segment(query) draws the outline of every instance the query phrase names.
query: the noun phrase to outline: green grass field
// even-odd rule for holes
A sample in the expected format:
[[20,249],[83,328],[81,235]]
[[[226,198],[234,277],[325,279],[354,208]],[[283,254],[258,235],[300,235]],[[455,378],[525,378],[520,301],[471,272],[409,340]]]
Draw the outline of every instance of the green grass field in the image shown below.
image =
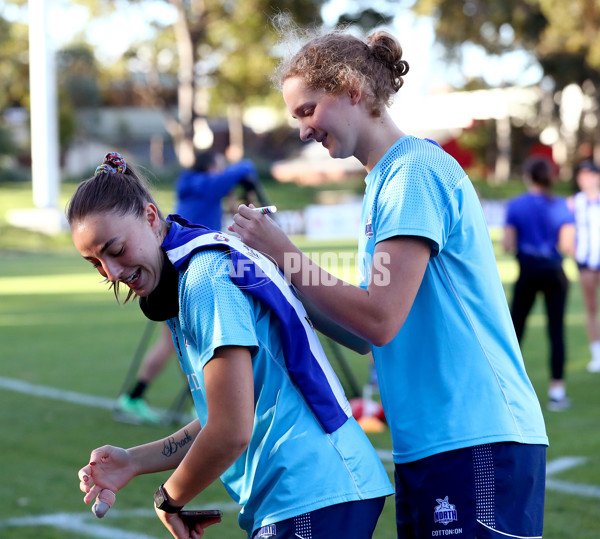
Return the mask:
[[[0,188],[0,422],[2,426],[2,458],[3,480],[0,484],[0,537],[8,539],[64,539],[94,537],[117,538],[165,538],[170,536],[152,512],[152,493],[168,474],[138,477],[118,495],[117,504],[103,521],[96,519],[82,501],[76,471],[86,463],[91,449],[106,443],[128,447],[169,435],[171,427],[133,426],[113,421],[110,403],[118,395],[146,323],[137,305],[117,306],[112,295],[73,249],[67,236],[52,239],[7,227],[4,216],[9,208],[28,206],[27,194],[21,187]],[[548,451],[549,477],[546,502],[545,537],[588,539],[600,537],[600,429],[598,419],[600,407],[600,375],[591,375],[584,369],[589,359],[581,296],[574,267],[567,261],[567,270],[571,280],[567,321],[568,366],[567,370],[568,392],[574,403],[571,409],[561,413],[545,412],[548,375],[545,321],[540,301],[530,318],[522,349],[527,367],[543,406],[551,443]],[[223,539],[245,537],[237,525],[237,510],[221,485],[214,485],[196,499],[194,506],[224,509],[224,523],[207,531],[206,536]],[[153,406],[167,409],[183,387],[183,379],[174,360],[149,389],[148,399]],[[378,526],[375,539],[394,539],[395,533],[393,499],[389,498]],[[516,271],[513,259],[498,252],[498,265],[509,295]],[[306,251],[354,250],[354,241],[316,245],[297,238]],[[361,383],[367,380],[367,365],[365,358],[348,353],[347,358]],[[370,436],[375,447],[384,451],[392,449],[388,433]],[[286,201],[276,201],[283,208]]]

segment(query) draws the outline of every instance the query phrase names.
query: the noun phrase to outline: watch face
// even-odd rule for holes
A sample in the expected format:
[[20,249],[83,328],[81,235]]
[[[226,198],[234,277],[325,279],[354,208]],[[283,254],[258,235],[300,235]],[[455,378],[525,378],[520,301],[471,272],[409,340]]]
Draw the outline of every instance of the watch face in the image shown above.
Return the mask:
[[162,486],[159,486],[155,492],[154,493],[154,503],[159,509],[161,505],[166,501],[162,490]]
[[157,489],[154,494],[154,500],[155,506],[159,509],[169,513],[176,513],[180,511],[183,507],[178,507],[171,504],[168,500],[161,485]]

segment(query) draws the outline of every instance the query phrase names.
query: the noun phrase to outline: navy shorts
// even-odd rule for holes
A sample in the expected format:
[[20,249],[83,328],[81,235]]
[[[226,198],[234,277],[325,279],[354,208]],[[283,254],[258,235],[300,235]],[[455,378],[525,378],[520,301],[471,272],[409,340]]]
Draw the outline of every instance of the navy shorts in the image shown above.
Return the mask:
[[504,442],[476,446],[443,453],[409,463],[395,465],[397,530],[399,539],[442,537],[458,537],[464,539],[542,538],[545,486],[546,446]]
[[307,513],[279,522],[261,527],[251,535],[251,539],[330,539],[337,538],[368,539],[372,538],[378,519],[384,507],[385,497],[348,502],[330,506]]

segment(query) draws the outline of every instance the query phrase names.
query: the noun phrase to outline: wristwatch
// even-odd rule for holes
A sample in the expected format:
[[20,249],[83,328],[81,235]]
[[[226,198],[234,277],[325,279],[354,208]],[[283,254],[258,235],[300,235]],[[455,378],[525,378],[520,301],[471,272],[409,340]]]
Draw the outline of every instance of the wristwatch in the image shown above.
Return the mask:
[[160,485],[157,489],[154,494],[154,503],[157,509],[159,509],[168,513],[177,513],[183,509],[183,506],[175,506],[170,503],[162,485]]

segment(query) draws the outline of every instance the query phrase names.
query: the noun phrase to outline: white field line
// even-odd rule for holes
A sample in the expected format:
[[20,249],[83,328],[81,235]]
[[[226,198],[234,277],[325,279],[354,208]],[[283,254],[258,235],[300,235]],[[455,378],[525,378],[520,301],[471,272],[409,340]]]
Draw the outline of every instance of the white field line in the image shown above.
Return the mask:
[[562,457],[547,463],[546,470],[548,476],[554,475],[566,470],[585,464],[587,459],[584,457]]
[[48,515],[30,516],[19,518],[12,518],[0,522],[0,530],[4,529],[22,527],[30,527],[38,529],[42,527],[51,527],[67,531],[75,532],[79,537],[90,537],[104,539],[111,539],[115,537],[122,539],[156,539],[155,537],[114,527],[107,525],[90,522],[90,519],[80,513],[57,513]]
[[[132,532],[109,525],[110,520],[116,518],[157,518],[154,509],[141,509],[125,510],[111,509],[100,522],[91,512],[79,513],[59,513],[6,519],[0,522],[0,530],[9,528],[49,526],[55,528],[75,532],[81,537],[90,537],[102,539],[113,539],[117,537],[121,539],[158,539],[138,532]],[[239,511],[240,507],[232,501],[221,503],[214,503],[209,506],[195,507],[193,509],[213,509],[218,506],[223,512]]]
[[592,498],[600,498],[600,487],[593,485],[589,485],[554,479],[547,479],[545,488],[563,493]]
[[0,388],[39,397],[43,397],[61,401],[71,402],[75,404],[111,410],[115,407],[115,399],[106,398],[69,391],[46,386],[38,385],[16,379],[0,377]]

